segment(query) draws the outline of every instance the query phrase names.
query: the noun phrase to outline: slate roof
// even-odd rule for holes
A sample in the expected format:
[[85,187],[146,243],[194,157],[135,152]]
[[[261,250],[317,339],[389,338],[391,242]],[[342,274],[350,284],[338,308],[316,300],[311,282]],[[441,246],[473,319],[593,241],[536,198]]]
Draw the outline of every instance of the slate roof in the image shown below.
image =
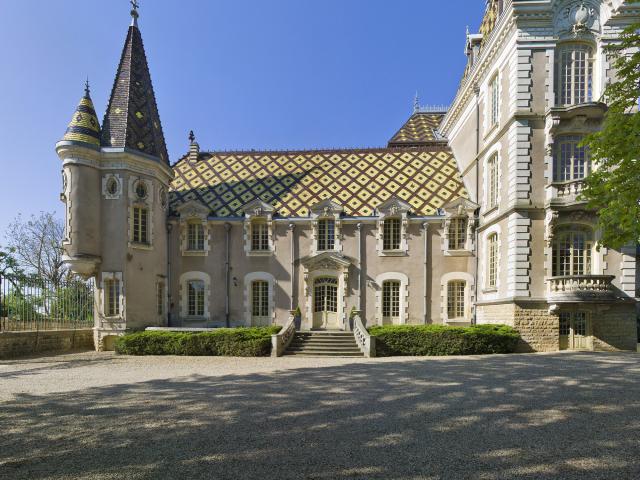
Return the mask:
[[135,22],[129,28],[103,124],[101,145],[105,147],[113,147],[126,148],[157,157],[164,163],[168,164],[169,160],[145,52],[140,30]]
[[408,202],[414,215],[432,215],[447,202],[459,197],[467,197],[453,154],[446,145],[436,146],[306,151],[267,151],[201,152],[196,162],[190,162],[187,155],[173,166],[175,177],[171,186],[171,211],[188,201],[195,200],[209,207],[211,216],[224,217],[237,217],[243,215],[243,207],[253,200],[260,199],[274,206],[276,214],[287,217],[308,217],[310,207],[320,201],[330,199],[342,205],[346,216],[374,216],[376,207],[393,196]]
[[87,85],[84,96],[81,99],[76,109],[65,133],[61,141],[66,141],[86,143],[98,147],[100,146],[100,127],[93,103],[90,96],[89,89]]
[[431,113],[415,112],[392,138],[389,142],[389,147],[406,146],[417,146],[429,144],[438,141],[442,141],[442,139],[436,131],[444,116],[444,113]]

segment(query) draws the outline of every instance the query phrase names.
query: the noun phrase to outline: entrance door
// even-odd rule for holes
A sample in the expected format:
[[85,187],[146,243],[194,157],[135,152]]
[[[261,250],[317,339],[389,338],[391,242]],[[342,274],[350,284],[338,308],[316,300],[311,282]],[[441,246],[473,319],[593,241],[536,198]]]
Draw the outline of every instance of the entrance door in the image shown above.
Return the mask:
[[337,307],[338,303],[337,300],[338,282],[337,278],[329,277],[317,278],[314,283],[314,305],[313,328],[338,329],[338,324]]
[[587,314],[586,312],[560,312],[560,317],[559,332],[560,336],[559,341],[559,346],[562,351],[568,349],[573,350],[590,349],[590,327]]

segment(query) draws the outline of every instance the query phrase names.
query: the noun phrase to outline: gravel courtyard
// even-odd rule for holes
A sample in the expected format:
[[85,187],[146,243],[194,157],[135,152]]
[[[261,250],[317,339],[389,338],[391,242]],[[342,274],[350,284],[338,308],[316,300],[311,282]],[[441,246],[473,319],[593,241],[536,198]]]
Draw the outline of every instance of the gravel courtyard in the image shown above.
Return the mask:
[[260,359],[177,357],[119,357],[109,353],[85,353],[24,360],[0,361],[0,479],[348,479],[640,479],[640,355],[575,353],[474,357],[363,359],[264,358]]

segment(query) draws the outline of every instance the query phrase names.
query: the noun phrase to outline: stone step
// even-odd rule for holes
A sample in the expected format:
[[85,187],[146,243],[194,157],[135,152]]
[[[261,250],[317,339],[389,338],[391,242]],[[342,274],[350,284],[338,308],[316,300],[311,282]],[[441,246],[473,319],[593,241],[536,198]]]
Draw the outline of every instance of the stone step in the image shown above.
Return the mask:
[[350,343],[356,342],[355,341],[354,337],[344,338],[320,338],[314,337],[310,338],[294,337],[293,341],[303,342],[308,343],[315,343],[319,342],[326,343],[333,343],[337,344]]
[[284,352],[284,355],[289,356],[298,356],[321,357],[363,357],[363,355],[360,351],[356,352],[339,352],[341,353],[333,352],[313,352],[301,351],[293,352],[288,350]]
[[307,331],[303,332],[296,332],[294,338],[284,355],[317,356],[356,357],[364,357],[358,347],[352,332],[336,331]]
[[329,346],[331,345],[323,346],[295,346],[293,345],[288,348],[293,351],[303,351],[301,350],[308,351],[360,351],[356,345],[339,347],[340,346]]

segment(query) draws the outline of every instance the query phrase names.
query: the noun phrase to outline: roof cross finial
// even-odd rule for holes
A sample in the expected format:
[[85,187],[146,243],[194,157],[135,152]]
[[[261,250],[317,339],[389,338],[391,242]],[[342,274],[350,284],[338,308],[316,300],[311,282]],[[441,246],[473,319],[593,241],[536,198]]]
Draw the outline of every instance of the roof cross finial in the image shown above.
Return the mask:
[[139,16],[138,9],[140,5],[139,4],[138,0],[130,0],[130,3],[132,7],[132,9],[130,13],[132,18],[132,21],[131,26],[136,26],[137,28],[137,20]]
[[417,113],[418,112],[420,108],[418,92],[416,91],[413,104],[413,113]]
[[90,90],[89,79],[88,76],[85,82],[85,96],[87,96],[87,98],[90,94]]

